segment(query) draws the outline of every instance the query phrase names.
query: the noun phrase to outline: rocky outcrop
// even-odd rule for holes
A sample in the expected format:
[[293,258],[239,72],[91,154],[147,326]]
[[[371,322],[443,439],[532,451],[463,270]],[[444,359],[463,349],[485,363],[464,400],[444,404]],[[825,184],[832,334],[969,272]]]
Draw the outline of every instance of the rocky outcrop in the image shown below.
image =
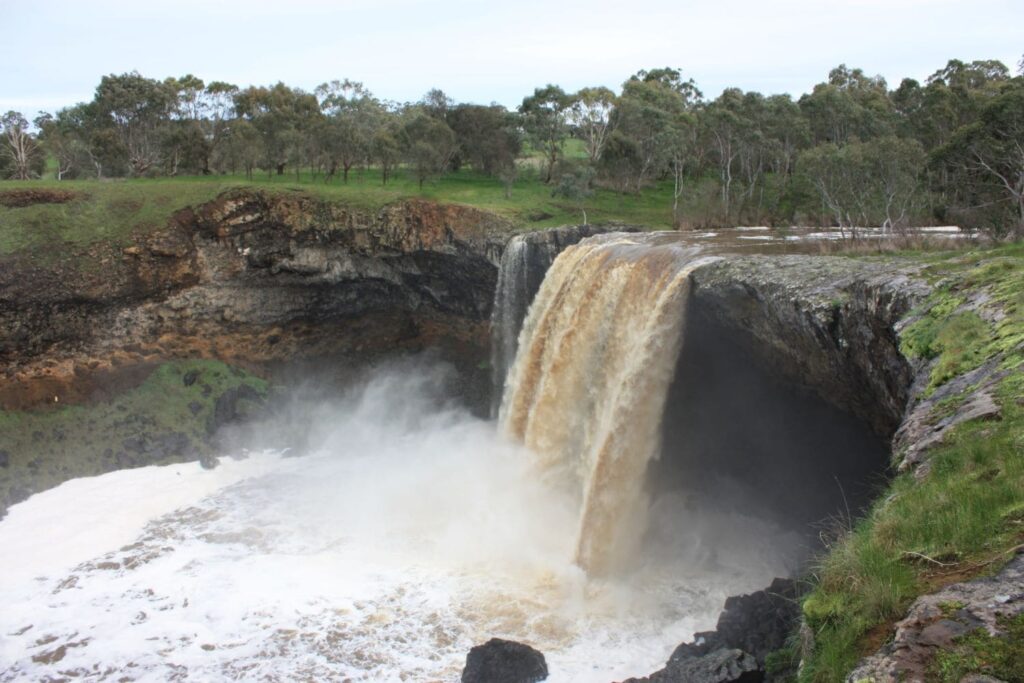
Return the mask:
[[0,361],[6,375],[0,383],[0,407],[24,408],[45,402],[87,400],[106,379],[140,363],[171,358],[212,357],[249,366],[307,357],[368,357],[383,352],[441,346],[470,370],[486,359],[488,327],[500,254],[513,228],[505,219],[474,208],[410,200],[370,212],[300,194],[272,194],[249,189],[230,192],[207,205],[178,212],[165,228],[141,236],[119,252],[102,245],[51,263],[8,257],[0,271]]
[[624,683],[754,683],[773,680],[765,672],[767,655],[784,647],[787,639],[794,631],[800,619],[799,597],[796,585],[792,580],[776,579],[769,588],[747,595],[735,596],[728,598],[715,630],[695,634],[693,642],[681,644],[671,655],[665,667],[645,678],[630,679]]
[[1003,624],[1024,614],[1024,555],[1018,555],[996,575],[951,585],[937,592],[918,598],[911,607],[906,617],[896,624],[894,639],[877,653],[865,659],[847,678],[847,683],[919,683],[936,679],[935,658],[938,652],[952,650],[960,639],[980,630],[995,638],[1008,638]]
[[492,638],[485,644],[473,647],[470,651],[461,678],[461,683],[534,683],[547,679],[548,671],[544,655],[535,649],[525,644],[496,638]]
[[741,650],[721,648],[698,657],[688,657],[676,660],[670,660],[664,669],[658,671],[645,678],[629,679],[623,683],[762,683],[764,676],[755,659]]
[[736,333],[734,338],[744,344],[749,353],[786,380],[815,391],[821,398],[869,423],[878,434],[889,439],[901,422],[918,369],[900,350],[898,331],[900,322],[931,290],[918,275],[920,267],[897,260],[871,262],[833,257],[781,256],[745,256],[723,259],[701,267],[693,272],[692,304],[696,310]]
[[[919,478],[927,475],[930,470],[928,455],[932,448],[942,444],[955,427],[968,421],[1001,419],[1001,410],[994,398],[995,387],[1008,373],[1002,367],[1002,358],[997,357],[971,371],[958,376],[940,386],[934,392],[926,393],[925,388],[929,380],[929,372],[920,372],[911,393],[913,400],[893,440],[893,451],[900,471],[912,471]],[[955,407],[951,410],[943,408],[950,405]]]

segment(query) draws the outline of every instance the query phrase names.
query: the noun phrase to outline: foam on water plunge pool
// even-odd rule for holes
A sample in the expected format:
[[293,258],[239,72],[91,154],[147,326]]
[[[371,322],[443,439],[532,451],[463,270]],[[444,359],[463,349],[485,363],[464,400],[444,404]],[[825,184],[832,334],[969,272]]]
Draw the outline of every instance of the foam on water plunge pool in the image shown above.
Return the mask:
[[[760,522],[702,515],[684,501],[656,500],[645,546],[621,575],[590,580],[572,562],[581,502],[577,493],[552,489],[532,469],[524,450],[498,437],[494,426],[438,399],[439,369],[381,373],[344,399],[307,411],[314,452],[297,458],[268,452],[224,461],[218,469],[205,472],[196,464],[144,468],[70,482],[14,507],[0,525],[0,681],[86,675],[99,680],[240,679],[253,680],[456,680],[469,647],[495,635],[527,642],[546,653],[552,681],[606,681],[659,669],[674,647],[697,631],[712,627],[726,595],[761,588],[774,576],[788,573],[786,538]],[[726,526],[744,531],[707,549],[707,539]]]

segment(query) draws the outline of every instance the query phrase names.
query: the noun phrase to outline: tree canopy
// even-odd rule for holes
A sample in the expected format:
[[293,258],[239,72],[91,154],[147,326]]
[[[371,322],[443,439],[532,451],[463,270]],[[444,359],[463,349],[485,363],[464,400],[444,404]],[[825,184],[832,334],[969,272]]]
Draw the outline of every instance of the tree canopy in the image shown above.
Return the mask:
[[[351,169],[376,167],[385,185],[396,172],[410,172],[420,185],[464,167],[501,180],[508,193],[525,168],[562,197],[580,201],[598,188],[637,195],[653,187],[671,187],[672,215],[678,224],[731,225],[746,222],[830,222],[845,228],[870,223],[893,228],[939,220],[1008,235],[1024,231],[1024,57],[1015,74],[1001,61],[949,61],[923,81],[904,79],[891,90],[884,78],[841,64],[799,99],[729,88],[709,99],[680,68],[662,67],[638,70],[617,91],[596,84],[571,93],[552,83],[536,88],[517,108],[457,102],[436,88],[414,103],[381,101],[364,84],[345,79],[326,82],[309,92],[283,84],[241,87],[218,81],[207,83],[191,74],[155,80],[135,72],[102,76],[92,100],[43,115],[31,123],[15,111],[0,118],[0,175],[25,180],[51,173],[56,178],[252,173],[259,168],[269,175],[306,172],[321,182],[348,182]],[[699,193],[700,218],[685,215],[687,193]]]

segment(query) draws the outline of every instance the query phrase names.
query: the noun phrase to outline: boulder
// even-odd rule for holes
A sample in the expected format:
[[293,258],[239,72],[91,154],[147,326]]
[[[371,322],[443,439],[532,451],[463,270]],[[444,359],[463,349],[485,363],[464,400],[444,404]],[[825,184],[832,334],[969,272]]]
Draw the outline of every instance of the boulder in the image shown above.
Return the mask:
[[543,654],[530,646],[518,642],[493,638],[486,643],[474,647],[470,650],[461,678],[461,683],[532,683],[546,679],[548,675],[547,665]]
[[[896,624],[891,641],[874,654],[864,659],[847,678],[848,683],[867,681],[874,683],[917,683],[932,680],[932,667],[938,652],[955,648],[960,638],[981,628],[994,637],[1008,637],[1001,629],[1000,621],[1024,614],[1024,555],[1017,555],[998,574],[948,586],[935,593],[920,597],[914,602],[905,618]],[[962,680],[989,681],[990,677],[977,675]]]
[[738,649],[721,648],[703,655],[669,661],[666,667],[646,678],[630,679],[624,683],[761,683],[764,679],[764,675],[754,657]]
[[749,594],[728,598],[715,630],[696,634],[692,643],[681,644],[671,655],[665,667],[645,678],[629,679],[628,683],[757,683],[768,679],[764,671],[767,655],[785,646],[787,637],[794,632],[800,617],[799,592],[794,580],[777,578],[767,589]]

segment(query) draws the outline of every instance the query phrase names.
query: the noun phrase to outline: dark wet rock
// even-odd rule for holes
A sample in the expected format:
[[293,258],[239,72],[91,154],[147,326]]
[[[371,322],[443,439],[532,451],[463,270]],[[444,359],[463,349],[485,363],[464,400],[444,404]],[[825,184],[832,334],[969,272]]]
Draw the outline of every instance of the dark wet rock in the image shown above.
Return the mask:
[[10,461],[10,455],[8,451],[4,450],[0,450],[0,467],[5,468],[9,467]]
[[784,647],[787,639],[796,630],[800,617],[799,592],[794,580],[778,578],[766,589],[746,595],[728,597],[715,630],[695,634],[693,642],[681,644],[671,655],[665,667],[645,678],[629,679],[637,683],[657,683],[739,681],[752,683],[767,680],[764,671],[767,655]]
[[473,647],[469,652],[461,678],[461,683],[531,683],[544,680],[548,677],[547,665],[543,654],[530,646],[517,642],[493,638],[485,644]]
[[715,631],[696,635],[705,639],[706,646],[736,648],[753,655],[762,667],[768,654],[783,647],[788,636],[792,633],[800,618],[799,594],[794,580],[778,578],[767,589],[747,595],[729,597],[719,618]]
[[185,387],[189,387],[193,385],[198,378],[200,374],[200,370],[190,370],[183,375],[182,382]]
[[195,456],[196,449],[191,440],[185,433],[179,432],[158,434],[144,433],[124,439],[121,445],[124,450],[118,453],[117,462],[119,467],[130,467],[144,465],[169,459],[186,459]]
[[914,602],[905,618],[896,624],[892,641],[873,655],[863,660],[847,678],[848,683],[867,681],[874,683],[916,683],[930,680],[930,668],[938,651],[951,649],[958,638],[978,629],[985,629],[991,636],[1006,637],[1000,630],[999,620],[1017,617],[1024,612],[1024,555],[1018,554],[996,575],[949,586],[935,593],[920,597]]
[[155,441],[152,452],[157,459],[180,458],[188,458],[194,455],[195,449],[190,438],[185,434],[181,432],[172,432],[172,433],[161,435]]
[[144,435],[137,435],[139,436],[128,437],[122,441],[122,446],[126,451],[138,454],[145,453],[148,449],[148,438]]
[[808,387],[824,400],[867,421],[880,437],[889,438],[901,422],[918,369],[901,352],[897,327],[903,318],[932,291],[929,285],[917,275],[921,267],[898,260],[866,261],[834,257],[787,256],[731,256],[693,270],[692,304],[726,328],[765,368],[771,368],[783,379]]
[[197,401],[193,401],[188,404],[189,411],[192,415],[196,416],[203,410],[203,405]]
[[226,391],[217,398],[207,429],[209,434],[214,434],[222,428],[230,424],[241,420],[247,415],[247,409],[253,406],[263,405],[264,397],[258,391],[248,384],[243,384]]
[[199,460],[200,466],[204,469],[211,470],[216,468],[219,464],[219,458],[213,454],[207,453],[200,454]]
[[631,678],[623,683],[761,683],[764,679],[764,675],[754,657],[738,649],[720,648],[697,657],[687,657],[669,662],[664,669],[658,671],[645,678]]

